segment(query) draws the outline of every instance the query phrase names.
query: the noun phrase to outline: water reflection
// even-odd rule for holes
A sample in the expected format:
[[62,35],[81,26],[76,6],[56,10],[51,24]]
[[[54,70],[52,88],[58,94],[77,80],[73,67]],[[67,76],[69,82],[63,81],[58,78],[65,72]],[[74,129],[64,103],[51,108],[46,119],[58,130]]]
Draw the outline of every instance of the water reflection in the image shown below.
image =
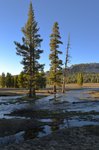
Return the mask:
[[[26,130],[24,136],[25,141],[26,140],[30,139],[34,139],[34,138],[39,136],[40,132],[43,133],[44,132],[44,128],[46,127],[41,126],[40,127],[36,127],[31,129]],[[47,132],[47,131],[46,130],[46,132]]]
[[20,132],[14,135],[4,136],[6,137],[0,137],[0,146],[3,145],[13,143],[17,143],[22,142],[26,140],[42,137],[51,133],[58,130],[65,128],[75,127],[79,127],[87,125],[99,125],[99,120],[97,121],[91,121],[80,119],[80,120],[77,118],[71,118],[67,120],[67,118],[63,119],[55,118],[51,119],[43,119],[45,120],[40,119],[41,123],[43,120],[43,124],[45,121],[46,125],[44,125],[32,128],[28,128],[27,130],[23,131]]
[[0,146],[3,145],[4,145],[7,144],[5,145],[12,143],[19,143],[24,141],[24,133],[26,132],[22,131],[18,133],[13,135],[2,137],[0,137]]
[[[12,111],[16,109],[18,109],[27,108],[31,106],[33,110],[43,109],[47,109],[57,111],[55,110],[61,111],[62,109],[63,113],[65,111],[82,111],[82,112],[86,111],[86,112],[94,110],[97,111],[99,111],[99,105],[97,105],[97,102],[80,103],[82,100],[79,99],[79,97],[87,98],[85,97],[89,96],[83,93],[84,92],[90,89],[84,89],[82,90],[68,91],[68,92],[57,99],[56,94],[42,99],[37,101],[32,105],[28,103],[24,103],[24,102],[20,104],[15,98],[16,97],[0,97],[0,118],[6,118],[9,116],[4,116],[4,114],[8,114]],[[44,119],[40,119],[38,120],[44,124],[41,126],[36,127],[27,129],[27,130],[19,132],[14,135],[4,136],[6,137],[0,137],[0,145],[12,143],[17,143],[25,140],[32,139],[44,136],[49,134],[53,132],[64,128],[79,127],[86,125],[99,125],[99,116],[97,116],[95,120],[92,120],[92,118],[89,122],[86,118],[86,120],[82,119],[84,118],[80,119],[75,117],[76,118],[69,118],[67,115],[66,118],[55,118],[51,119],[51,118]],[[52,98],[52,100],[49,99]],[[77,103],[72,103],[75,102]],[[14,118],[16,117],[11,117]],[[23,118],[25,119],[24,116]],[[68,104],[67,102],[68,100]],[[19,115],[18,117],[20,117]],[[56,101],[53,101],[54,100]]]
[[[92,110],[99,111],[99,106],[96,101],[91,102],[87,101],[87,99],[89,95],[86,93],[85,92],[93,90],[98,90],[96,89],[82,89],[80,90],[74,90],[68,91],[64,94],[56,94],[43,98],[32,103],[31,103],[28,101],[20,101],[20,97],[23,97],[21,96],[14,96],[0,97],[0,118],[9,118],[6,116],[4,116],[4,114],[8,114],[17,109],[28,108],[32,108],[34,110],[43,109],[41,110],[48,109],[51,111],[54,110],[59,110],[76,111],[90,111]],[[83,99],[85,98],[86,100]]]

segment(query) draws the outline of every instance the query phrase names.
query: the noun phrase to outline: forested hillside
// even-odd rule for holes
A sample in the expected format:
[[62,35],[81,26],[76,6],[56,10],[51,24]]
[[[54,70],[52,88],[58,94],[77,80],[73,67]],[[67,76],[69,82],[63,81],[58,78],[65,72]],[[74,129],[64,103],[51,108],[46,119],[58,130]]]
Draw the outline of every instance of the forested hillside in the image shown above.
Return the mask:
[[79,72],[88,73],[99,73],[99,63],[90,63],[86,64],[80,64],[72,65],[69,69],[69,73],[75,73]]
[[88,64],[82,64],[72,65],[72,66],[68,68],[66,82],[69,83],[77,83],[77,74],[79,73],[83,73],[83,82],[86,83],[99,83],[99,63],[90,63]]

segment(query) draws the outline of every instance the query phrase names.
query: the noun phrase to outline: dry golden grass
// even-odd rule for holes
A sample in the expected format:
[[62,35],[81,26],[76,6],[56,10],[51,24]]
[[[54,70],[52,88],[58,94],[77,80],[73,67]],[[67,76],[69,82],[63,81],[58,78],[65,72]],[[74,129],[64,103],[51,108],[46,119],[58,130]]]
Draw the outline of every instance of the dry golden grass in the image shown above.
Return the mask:
[[94,98],[99,98],[99,92],[97,91],[92,91],[87,93],[89,94]]
[[27,92],[29,91],[24,89],[10,88],[1,88],[0,91],[0,96],[8,96],[21,95],[29,93]]
[[[29,91],[25,89],[13,88],[0,88],[0,96],[6,96],[21,95],[29,93],[27,92]],[[36,93],[41,93],[42,95],[46,94],[44,95],[50,95],[48,94],[52,93],[52,91],[53,87],[48,88],[39,90],[36,90]],[[99,88],[99,83],[85,83],[85,85],[84,83],[82,87],[85,88]],[[66,84],[66,88],[67,90],[70,89],[76,89],[81,88],[79,85],[75,84]],[[61,87],[58,87],[58,91],[61,92]],[[95,96],[96,96],[99,97],[99,96],[97,96],[98,94],[99,93],[96,94],[95,92]]]
[[[28,94],[28,90],[24,89],[14,88],[1,88],[0,91],[0,96],[12,96],[21,95]],[[44,89],[46,90],[36,90],[36,93],[41,93],[41,95],[49,95],[48,90]]]
[[[89,88],[99,88],[99,83],[84,83],[82,87]],[[66,88],[78,88],[81,87],[77,84],[66,84]]]

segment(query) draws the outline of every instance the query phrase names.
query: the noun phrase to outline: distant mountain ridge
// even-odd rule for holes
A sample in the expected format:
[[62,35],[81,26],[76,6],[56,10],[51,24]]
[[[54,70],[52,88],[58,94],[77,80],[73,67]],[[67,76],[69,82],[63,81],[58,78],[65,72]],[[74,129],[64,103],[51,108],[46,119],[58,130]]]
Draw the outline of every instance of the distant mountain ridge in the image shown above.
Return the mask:
[[76,73],[80,72],[87,73],[99,73],[99,63],[87,63],[85,64],[79,64],[73,65],[70,67],[69,68],[69,73]]

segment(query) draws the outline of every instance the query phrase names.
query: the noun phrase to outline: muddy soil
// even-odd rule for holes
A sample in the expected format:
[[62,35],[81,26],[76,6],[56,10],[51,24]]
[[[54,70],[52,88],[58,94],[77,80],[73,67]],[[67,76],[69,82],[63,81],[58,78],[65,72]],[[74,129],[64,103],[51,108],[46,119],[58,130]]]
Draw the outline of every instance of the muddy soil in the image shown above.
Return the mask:
[[[63,149],[72,149],[72,144],[74,148],[74,149],[82,149],[84,143],[85,144],[87,149],[92,145],[88,142],[94,143],[94,147],[95,149],[95,145],[98,146],[97,140],[99,140],[98,135],[96,131],[97,127],[99,124],[99,100],[91,96],[89,93],[93,91],[90,87],[90,89],[86,88],[82,88],[80,89],[70,90],[63,94],[60,93],[56,95],[56,100],[54,96],[54,95],[47,96],[35,101],[29,100],[29,99],[16,96],[10,97],[11,96],[5,97],[0,97],[0,112],[1,110],[0,117],[0,148],[2,149],[6,145],[7,145],[6,149],[62,149],[62,145],[63,145]],[[92,126],[90,134],[88,129],[89,129],[90,124]],[[95,135],[91,135],[92,133],[92,129],[93,130],[93,134],[95,130]],[[86,141],[86,133],[87,135],[88,141]],[[94,91],[98,91],[98,89],[94,89]],[[84,126],[88,126],[85,129]],[[94,140],[92,142],[92,136]],[[69,135],[69,141],[68,138],[68,133]],[[49,134],[53,134],[51,135],[49,137]],[[50,145],[48,148],[48,144]],[[99,146],[98,149],[96,150],[99,150]],[[84,135],[83,133],[84,130]],[[77,138],[80,137],[82,138]],[[28,142],[26,141],[29,140]],[[63,139],[63,144],[62,142]],[[54,147],[53,145],[54,142]],[[95,142],[96,139],[96,143]],[[81,148],[80,147],[81,144]]]
[[12,144],[8,146],[4,147],[3,148],[2,146],[3,150],[99,150],[99,132],[97,133],[97,128],[99,130],[99,126],[86,126],[88,127],[74,128],[64,129],[57,131],[52,134],[41,138],[37,138],[34,140],[29,140],[25,142],[18,144]]

